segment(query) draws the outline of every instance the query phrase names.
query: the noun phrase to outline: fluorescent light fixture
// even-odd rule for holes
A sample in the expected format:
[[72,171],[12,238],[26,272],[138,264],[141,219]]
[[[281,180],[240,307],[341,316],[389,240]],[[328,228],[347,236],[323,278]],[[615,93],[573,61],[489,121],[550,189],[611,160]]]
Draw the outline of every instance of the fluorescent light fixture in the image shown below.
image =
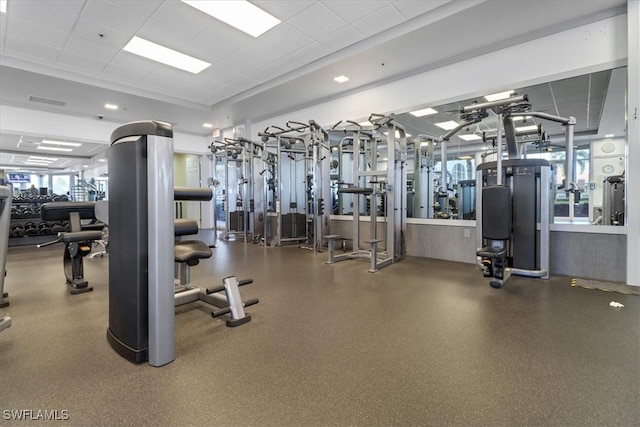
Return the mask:
[[105,109],[113,110],[117,110],[118,109],[118,105],[107,103],[104,106]]
[[516,131],[519,132],[524,132],[536,130],[538,129],[538,125],[530,125],[528,126],[516,127]]
[[88,168],[88,165],[82,165],[83,168]]
[[205,128],[213,128],[213,124],[209,123],[204,123],[203,126]]
[[26,160],[24,163],[24,164],[31,165],[39,165],[46,166],[50,165],[50,163],[45,161],[30,160]]
[[501,92],[488,95],[484,96],[485,99],[490,102],[506,99],[510,97],[511,95],[515,93],[515,91],[513,90],[509,90],[507,91]]
[[608,138],[612,138],[616,135],[612,134],[607,134],[603,137]]
[[358,123],[359,125],[364,127],[365,126],[370,126],[372,123],[370,121],[366,120],[367,121],[363,121]]
[[134,36],[123,49],[124,50],[155,61],[186,71],[197,74],[210,66],[212,64],[198,59],[154,43],[136,36]]
[[44,146],[41,145],[37,147],[37,149],[42,150],[54,151],[63,152],[71,152],[74,150],[71,148],[63,148]]
[[43,161],[54,162],[58,160],[57,158],[42,157],[36,156],[30,156],[28,159],[28,161],[34,160],[35,161]]
[[7,11],[7,0],[0,0],[0,12],[2,13],[6,13]]
[[454,121],[450,120],[450,121],[435,123],[435,125],[445,130],[451,130],[457,127],[458,125],[458,123]]
[[517,117],[513,117],[512,120],[515,121],[529,120],[533,117],[529,116],[515,116]]
[[182,2],[203,12],[236,28],[254,37],[258,37],[262,34],[279,24],[281,21],[248,1],[242,0],[238,0],[224,1],[220,0],[212,1],[200,1],[182,0]]
[[426,108],[409,112],[409,114],[410,114],[416,117],[421,117],[429,115],[437,114],[437,110],[434,109],[429,107],[430,108]]
[[101,159],[103,158],[99,159],[98,158],[98,162],[106,162],[106,159]]
[[475,134],[467,134],[465,135],[459,135],[459,139],[460,138],[466,141],[480,140],[481,138],[481,137]]
[[42,139],[41,144],[58,145],[63,146],[78,147],[82,145],[81,143],[76,143],[60,141],[47,140],[43,140]]
[[469,155],[461,155],[463,156],[458,156],[458,159],[463,160],[471,160],[473,157]]
[[334,81],[335,81],[339,83],[343,83],[349,80],[349,78],[347,76],[341,75],[336,77],[335,76]]

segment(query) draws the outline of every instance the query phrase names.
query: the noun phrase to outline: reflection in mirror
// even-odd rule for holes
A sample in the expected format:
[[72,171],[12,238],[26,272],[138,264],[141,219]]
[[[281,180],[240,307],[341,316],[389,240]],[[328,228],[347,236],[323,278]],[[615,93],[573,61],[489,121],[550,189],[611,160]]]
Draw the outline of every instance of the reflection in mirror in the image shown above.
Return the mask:
[[[498,160],[498,151],[504,160],[515,154],[504,144],[514,132],[518,158],[545,159],[551,164],[554,193],[552,211],[555,223],[625,225],[624,215],[626,123],[625,119],[626,67],[614,69],[517,89],[501,94],[493,95],[513,98],[527,95],[528,110],[508,112],[512,121],[499,121],[500,108],[486,108],[486,116],[470,119],[471,105],[497,102],[491,96],[475,98],[395,115],[397,120],[411,134],[408,166],[407,197],[409,217],[428,218],[475,219],[475,169],[480,164]],[[567,159],[565,129],[570,127],[558,120],[547,120],[548,116],[558,118],[575,118],[572,155]],[[565,186],[567,163],[572,177]],[[447,133],[455,133],[446,141],[440,142]],[[444,176],[442,170],[443,162],[446,166]],[[526,114],[530,111],[539,114]]]

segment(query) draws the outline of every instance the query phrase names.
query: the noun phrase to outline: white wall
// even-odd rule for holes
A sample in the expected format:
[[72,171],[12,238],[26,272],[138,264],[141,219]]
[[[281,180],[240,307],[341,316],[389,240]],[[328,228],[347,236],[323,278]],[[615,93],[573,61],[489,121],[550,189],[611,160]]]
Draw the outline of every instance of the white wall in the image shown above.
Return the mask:
[[[323,125],[332,124],[345,119],[357,120],[366,118],[371,113],[403,112],[426,105],[434,106],[515,87],[523,87],[625,65],[627,57],[627,21],[625,15],[619,15],[480,56],[317,105],[305,109],[252,124],[252,138],[257,139],[257,133],[270,125],[281,125],[290,120],[305,122],[312,118]],[[538,52],[545,52],[545,57],[538,60]]]

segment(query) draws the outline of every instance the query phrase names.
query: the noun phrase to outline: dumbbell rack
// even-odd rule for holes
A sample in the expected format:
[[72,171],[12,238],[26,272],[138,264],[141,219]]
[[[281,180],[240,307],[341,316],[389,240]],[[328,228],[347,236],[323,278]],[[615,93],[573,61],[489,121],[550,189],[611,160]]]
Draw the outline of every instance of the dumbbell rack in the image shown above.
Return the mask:
[[69,224],[55,223],[45,222],[41,220],[39,208],[41,204],[54,201],[63,201],[68,200],[66,196],[57,196],[22,197],[16,197],[12,201],[9,241],[9,247],[24,246],[31,246],[36,245],[50,241],[59,231],[64,231],[69,228]]

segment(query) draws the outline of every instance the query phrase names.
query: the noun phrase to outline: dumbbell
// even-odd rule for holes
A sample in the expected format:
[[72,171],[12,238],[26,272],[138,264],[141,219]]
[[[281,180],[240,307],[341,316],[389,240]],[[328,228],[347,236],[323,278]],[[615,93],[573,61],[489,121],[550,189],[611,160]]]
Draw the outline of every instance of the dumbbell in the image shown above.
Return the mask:
[[70,221],[63,221],[62,224],[63,227],[65,232],[70,232],[71,230],[71,228]]
[[33,236],[38,235],[39,231],[35,222],[28,222],[24,224],[24,228],[25,234],[29,236]]
[[52,231],[49,224],[46,222],[39,222],[37,228],[38,226],[39,234],[42,235],[48,235],[52,234]]
[[33,211],[31,207],[23,207],[21,211],[21,216],[24,218],[28,218],[32,216],[33,215]]
[[11,206],[11,218],[19,218],[20,214],[20,213],[19,209],[15,206]]
[[51,232],[54,234],[56,234],[64,232],[65,230],[64,226],[60,222],[56,222],[51,224]]
[[24,230],[20,225],[12,227],[12,228],[10,232],[10,236],[13,237],[22,237],[26,234]]

